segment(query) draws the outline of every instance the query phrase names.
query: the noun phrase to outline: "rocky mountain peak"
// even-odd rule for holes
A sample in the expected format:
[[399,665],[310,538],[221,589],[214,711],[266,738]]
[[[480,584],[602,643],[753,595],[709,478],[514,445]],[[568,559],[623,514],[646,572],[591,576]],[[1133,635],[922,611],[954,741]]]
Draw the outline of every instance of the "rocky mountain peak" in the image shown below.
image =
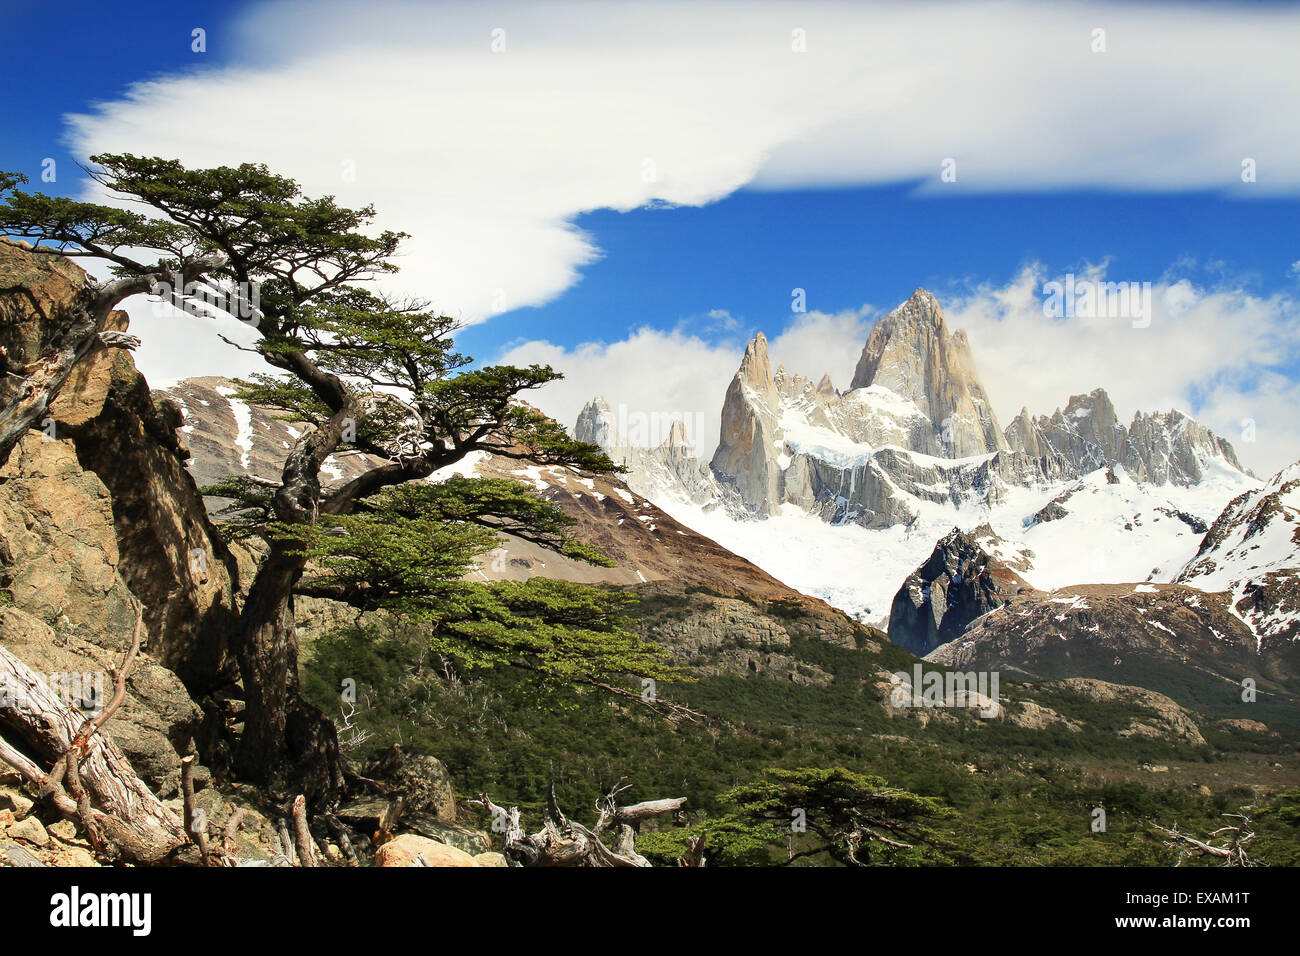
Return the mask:
[[[1115,408],[1104,388],[1097,388],[1084,395],[1070,396],[1063,414],[1068,418],[1080,419],[1090,416],[1104,427],[1112,427],[1118,420]],[[1063,415],[1059,409],[1055,415]]]
[[575,424],[574,435],[577,440],[594,444],[605,450],[616,448],[622,446],[622,438],[617,433],[617,424],[612,408],[603,397],[598,396],[589,401],[582,409]]
[[721,417],[720,440],[711,463],[713,471],[723,480],[729,483],[748,505],[771,514],[780,506],[779,490],[780,468],[776,460],[779,452],[781,397],[771,370],[766,337],[760,331],[749,342],[742,362],[726,393]]
[[1000,540],[986,524],[969,532],[954,528],[937,543],[931,555],[902,585],[892,604],[889,625],[889,637],[895,643],[921,656],[954,639],[974,620],[1005,604],[1014,596],[1033,592],[1033,588],[1007,564],[984,549],[986,544],[995,544]]
[[907,301],[877,322],[869,336],[850,384],[850,390],[879,385],[914,403],[935,428],[938,448],[921,450],[947,457],[960,458],[998,451],[1007,447],[986,392],[976,376],[968,339],[964,333],[950,334],[941,309],[933,294],[918,288]]
[[749,342],[736,376],[741,382],[762,393],[775,392],[775,380],[771,369],[767,339],[760,330]]
[[1010,449],[1032,457],[1053,459],[1056,471],[1079,475],[1103,467],[1122,466],[1134,480],[1156,484],[1195,485],[1203,476],[1205,463],[1215,458],[1244,473],[1231,444],[1177,409],[1162,413],[1136,413],[1129,427],[1122,424],[1107,391],[1099,387],[1088,393],[1071,396],[1064,409],[1032,420],[1025,409],[1008,427],[1004,437]]
[[832,399],[838,397],[838,392],[833,385],[829,373],[824,373],[816,387],[816,393],[820,396],[827,399]]
[[686,433],[685,424],[681,418],[674,418],[671,422],[669,428],[669,432],[661,447],[669,449],[690,446]]

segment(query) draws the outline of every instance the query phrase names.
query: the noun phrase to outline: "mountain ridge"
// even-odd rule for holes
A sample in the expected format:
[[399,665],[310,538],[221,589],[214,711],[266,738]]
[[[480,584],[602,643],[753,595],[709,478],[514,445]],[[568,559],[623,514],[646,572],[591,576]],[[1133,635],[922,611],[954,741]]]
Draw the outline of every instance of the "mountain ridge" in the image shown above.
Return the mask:
[[[991,524],[1007,549],[1028,557],[1026,576],[1039,589],[1083,581],[1164,580],[1181,569],[1228,501],[1263,484],[1242,466],[1231,444],[1181,411],[1136,412],[1128,425],[1122,424],[1104,387],[1072,397],[1050,414],[1032,415],[1026,407],[1002,429],[976,372],[965,330],[950,331],[937,298],[922,288],[872,326],[848,389],[840,392],[827,374],[815,381],[778,365],[774,373],[766,335],[755,333],[723,398],[719,446],[706,464],[681,447],[642,449],[626,454],[629,484],[691,526],[708,526],[709,534],[797,586],[883,628],[897,588],[949,529]],[[806,568],[779,552],[784,532],[770,525],[767,543],[747,522],[788,524],[801,513],[833,529],[853,524],[880,538],[868,551],[886,585],[820,559],[821,543],[798,543]],[[595,408],[590,403],[579,420],[577,436],[604,446]]]

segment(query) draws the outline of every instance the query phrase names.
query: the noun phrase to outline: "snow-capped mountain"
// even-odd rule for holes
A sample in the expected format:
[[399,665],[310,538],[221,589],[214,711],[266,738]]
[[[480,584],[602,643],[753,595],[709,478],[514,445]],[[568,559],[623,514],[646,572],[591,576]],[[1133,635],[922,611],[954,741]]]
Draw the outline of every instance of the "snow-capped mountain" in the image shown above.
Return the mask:
[[707,510],[725,508],[738,518],[746,512],[737,497],[717,481],[708,466],[695,457],[687,440],[684,425],[680,420],[673,420],[664,441],[655,448],[642,448],[632,444],[623,432],[612,408],[603,398],[598,397],[587,403],[581,411],[574,430],[575,439],[598,445],[617,463],[627,468],[626,483],[636,493],[650,500],[697,506]]
[[1088,582],[1171,581],[1196,554],[1202,538],[1228,502],[1263,485],[1241,466],[1231,445],[1180,411],[1137,413],[1126,427],[1103,389],[1070,398],[1063,409],[1034,417],[1025,408],[1003,431],[977,373],[965,332],[951,332],[935,296],[920,289],[872,328],[847,391],[839,391],[825,374],[817,381],[772,365],[763,333],[752,338],[723,400],[719,446],[707,465],[669,442],[657,449],[628,450],[607,428],[608,406],[596,401],[585,408],[575,433],[627,462],[628,484],[669,512],[792,585],[873,623],[884,623],[899,587],[950,530],[989,526],[1001,551],[1036,589]]
[[1265,644],[1300,643],[1300,461],[1275,474],[1264,487],[1245,493],[1231,501],[1210,528],[1194,558],[1182,570],[1176,580],[1205,591],[1226,592],[1231,595],[1230,607],[1253,632],[1262,649]]

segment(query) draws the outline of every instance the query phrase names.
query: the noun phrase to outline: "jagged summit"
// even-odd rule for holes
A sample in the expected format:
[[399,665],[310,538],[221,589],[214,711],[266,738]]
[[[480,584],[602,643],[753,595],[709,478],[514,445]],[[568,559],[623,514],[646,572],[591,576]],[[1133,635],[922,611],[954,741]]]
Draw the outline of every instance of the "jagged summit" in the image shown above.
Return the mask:
[[577,440],[592,443],[607,451],[621,448],[624,444],[623,436],[618,434],[617,424],[612,408],[603,396],[597,396],[588,402],[581,411],[575,425],[574,435]]
[[780,505],[778,457],[780,453],[780,427],[781,399],[771,370],[766,337],[759,331],[749,343],[739,368],[728,388],[723,404],[719,443],[711,463],[712,470],[731,484],[744,501],[760,513],[773,513]]
[[766,336],[760,330],[749,342],[737,373],[737,379],[762,392],[775,388],[774,379],[771,367]]
[[962,458],[998,451],[1007,447],[986,393],[976,374],[968,340],[964,332],[949,333],[939,302],[928,290],[918,288],[908,300],[877,322],[867,340],[850,385],[850,391],[878,385],[912,402],[935,427],[937,440],[932,447],[915,449],[941,457]]
[[1246,475],[1231,444],[1179,410],[1136,414],[1127,428],[1119,420],[1112,401],[1103,387],[1085,394],[1071,396],[1063,410],[1059,408],[1050,416],[1031,418],[1025,408],[1007,428],[1004,437],[1008,448],[1032,458],[1052,461],[1052,473],[1080,475],[1099,468],[1120,465],[1136,480],[1154,484],[1193,485],[1200,481],[1209,462],[1218,459]]

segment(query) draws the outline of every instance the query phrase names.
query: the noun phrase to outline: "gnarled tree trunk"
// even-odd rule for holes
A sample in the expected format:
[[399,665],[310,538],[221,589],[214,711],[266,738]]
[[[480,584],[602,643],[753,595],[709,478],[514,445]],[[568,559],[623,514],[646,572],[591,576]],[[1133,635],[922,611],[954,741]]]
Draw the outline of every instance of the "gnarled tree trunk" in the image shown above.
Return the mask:
[[293,603],[293,588],[302,572],[302,559],[286,553],[283,545],[276,544],[256,576],[242,614],[235,648],[246,695],[244,730],[236,751],[236,768],[242,776],[266,785],[280,796],[302,792],[313,808],[325,808],[337,803],[343,784],[337,735],[331,720],[302,697],[298,676],[298,650]]

